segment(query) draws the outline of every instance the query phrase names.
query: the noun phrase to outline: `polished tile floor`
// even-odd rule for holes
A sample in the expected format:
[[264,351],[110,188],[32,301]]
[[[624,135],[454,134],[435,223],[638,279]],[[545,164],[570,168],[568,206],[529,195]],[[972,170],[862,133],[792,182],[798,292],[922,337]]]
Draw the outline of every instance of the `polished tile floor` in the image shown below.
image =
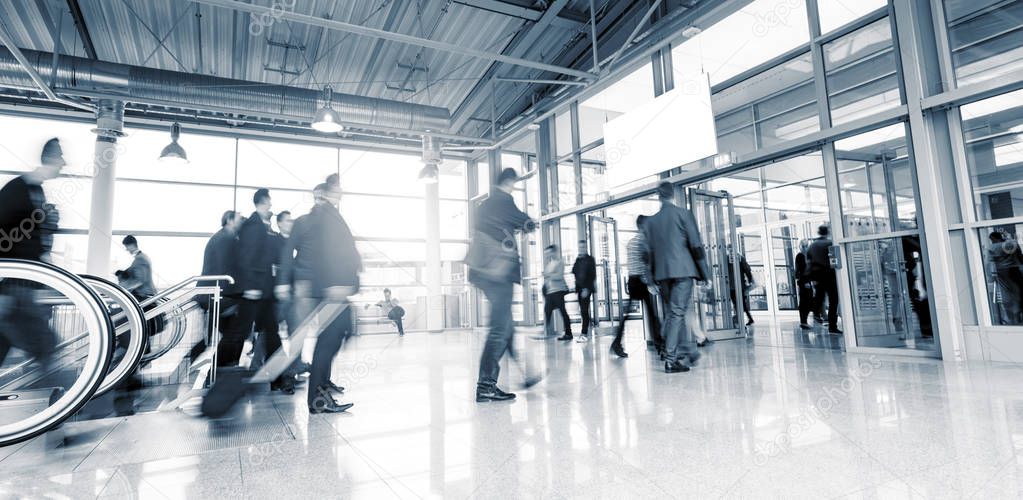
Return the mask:
[[[512,403],[475,404],[473,390],[482,333],[459,331],[433,335],[369,336],[354,340],[336,363],[336,381],[349,388],[347,399],[357,403],[349,415],[308,415],[303,396],[257,394],[229,419],[210,421],[189,416],[188,411],[155,413],[66,424],[59,435],[0,450],[0,498],[313,498],[792,498],[1017,498],[1023,490],[1023,366],[988,364],[956,365],[921,359],[860,356],[815,347],[761,345],[754,339],[714,343],[692,373],[666,375],[645,351],[639,330],[630,332],[626,361],[608,357],[608,338],[585,344],[517,338],[525,357],[549,370],[547,379]],[[516,366],[506,366],[501,378],[508,389],[523,378]]]

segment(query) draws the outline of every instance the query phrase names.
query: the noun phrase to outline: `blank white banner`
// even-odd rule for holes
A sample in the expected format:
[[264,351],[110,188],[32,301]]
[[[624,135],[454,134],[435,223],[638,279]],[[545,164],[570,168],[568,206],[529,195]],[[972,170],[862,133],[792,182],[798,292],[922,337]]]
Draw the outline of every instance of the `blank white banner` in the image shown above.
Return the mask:
[[613,188],[718,154],[714,118],[711,104],[709,80],[708,75],[703,74],[652,100],[647,102],[604,124],[604,150],[607,168],[608,186]]

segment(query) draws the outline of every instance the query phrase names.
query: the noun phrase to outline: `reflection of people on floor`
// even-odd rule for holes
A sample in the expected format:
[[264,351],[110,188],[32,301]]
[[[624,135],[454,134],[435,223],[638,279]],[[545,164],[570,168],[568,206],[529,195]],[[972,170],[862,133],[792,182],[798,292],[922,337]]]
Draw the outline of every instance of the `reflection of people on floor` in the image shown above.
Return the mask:
[[[755,322],[750,311],[749,292],[755,284],[751,268],[744,254],[735,252],[729,247],[729,263],[728,267],[729,285],[729,298],[734,300],[736,296],[736,290],[735,288],[737,281],[734,276],[734,259],[738,256],[740,277],[742,281],[742,299],[743,307],[747,320],[746,325],[751,325]],[[736,323],[738,323],[738,318],[733,318]]]
[[814,292],[812,279],[807,262],[807,254],[810,244],[809,240],[803,240],[800,245],[800,251],[795,258],[795,274],[798,290],[798,306],[800,317],[800,327],[803,329],[810,329],[811,327],[808,322],[809,316],[814,307]]
[[[389,288],[383,289],[384,299],[376,303],[375,306],[380,308],[383,314],[385,314],[390,321],[394,322],[398,330],[399,336],[404,336],[405,333],[403,325],[403,319],[406,312],[398,303],[397,298],[392,298],[392,294]],[[369,303],[364,308],[369,309]]]
[[816,286],[815,303],[815,310],[820,311],[826,298],[828,302],[828,314],[827,319],[830,333],[841,334],[837,324],[838,314],[838,297],[837,276],[835,270],[831,265],[829,251],[832,245],[832,241],[829,236],[830,232],[828,225],[823,225],[818,228],[819,237],[812,242],[807,252],[808,265]]
[[543,271],[544,280],[543,291],[545,297],[544,318],[545,330],[550,330],[552,323],[552,313],[559,312],[563,322],[564,335],[558,340],[571,340],[573,336],[571,328],[571,321],[565,305],[564,297],[568,292],[568,287],[564,277],[564,262],[556,245],[550,245],[544,250],[546,261]]
[[989,235],[990,243],[987,252],[991,277],[1001,295],[1001,302],[1004,315],[1000,315],[1001,324],[1017,325],[1022,323],[1021,313],[1021,300],[1023,300],[1023,257],[1018,242],[1006,236],[1002,231],[994,231]]

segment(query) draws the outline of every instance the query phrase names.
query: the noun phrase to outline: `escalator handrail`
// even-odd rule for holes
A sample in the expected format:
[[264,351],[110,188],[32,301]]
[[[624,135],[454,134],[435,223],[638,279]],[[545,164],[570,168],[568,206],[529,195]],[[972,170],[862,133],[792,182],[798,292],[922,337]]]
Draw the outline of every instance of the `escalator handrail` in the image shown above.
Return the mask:
[[44,409],[18,421],[0,425],[0,447],[22,442],[44,433],[57,426],[81,409],[91,398],[102,383],[110,364],[113,352],[113,327],[109,318],[105,301],[79,277],[65,270],[47,263],[15,259],[0,259],[0,276],[35,282],[56,290],[72,300],[82,314],[91,338],[83,367],[74,382],[55,400]]
[[103,382],[97,390],[93,397],[97,397],[116,387],[123,381],[132,374],[142,358],[148,342],[150,324],[145,319],[145,315],[136,297],[123,287],[118,284],[106,279],[90,275],[81,275],[82,280],[91,286],[98,287],[107,295],[116,294],[115,300],[122,310],[116,317],[127,319],[114,333],[114,345],[112,351],[117,349],[117,337],[126,332],[132,331],[125,353],[119,362],[110,366]]
[[[179,310],[181,314],[176,314],[173,328],[175,329],[170,341],[166,343],[163,347],[156,351],[143,355],[141,362],[148,362],[161,357],[176,347],[184,337],[188,326],[187,323],[188,322],[187,313],[199,306],[194,302],[189,301],[185,307]],[[182,321],[185,325],[181,325]]]
[[229,284],[234,284],[234,278],[228,275],[211,275],[207,276],[200,275],[191,277],[168,288],[163,290],[157,294],[142,301],[140,305],[145,308],[170,295],[185,288],[191,284],[202,281],[225,281]]

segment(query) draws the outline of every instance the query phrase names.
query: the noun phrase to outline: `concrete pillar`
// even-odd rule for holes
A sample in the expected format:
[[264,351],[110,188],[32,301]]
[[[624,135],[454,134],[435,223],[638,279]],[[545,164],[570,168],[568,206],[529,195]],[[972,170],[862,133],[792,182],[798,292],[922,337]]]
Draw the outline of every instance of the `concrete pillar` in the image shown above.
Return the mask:
[[97,134],[94,152],[91,207],[89,219],[88,248],[86,271],[90,275],[105,276],[110,275],[114,197],[116,172],[117,146],[117,138],[123,136],[123,101],[101,100],[97,112],[97,127],[92,131]]
[[[426,238],[426,264],[423,279],[427,289],[427,318],[426,325],[429,332],[441,332],[444,327],[444,298],[441,285],[442,274],[440,240],[440,207],[439,184],[439,182],[425,183],[425,192],[424,203]],[[423,138],[423,159],[425,163],[437,165],[441,159],[439,145],[429,136]]]

